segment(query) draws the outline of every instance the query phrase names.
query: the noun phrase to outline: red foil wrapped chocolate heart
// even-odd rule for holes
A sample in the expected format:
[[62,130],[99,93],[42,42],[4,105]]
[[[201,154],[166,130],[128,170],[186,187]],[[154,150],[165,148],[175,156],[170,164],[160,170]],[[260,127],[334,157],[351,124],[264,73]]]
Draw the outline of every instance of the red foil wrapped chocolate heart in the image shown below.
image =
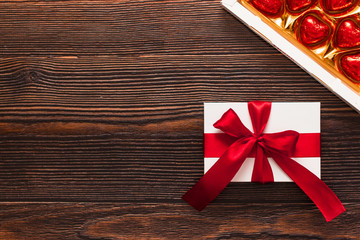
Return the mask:
[[336,63],[338,70],[348,78],[354,82],[356,83],[360,83],[360,51],[356,51],[354,52],[350,52],[342,54],[338,57]]
[[351,17],[347,17],[339,21],[337,24],[333,40],[333,46],[336,48],[344,50],[345,49],[350,49],[352,48],[360,45],[360,20],[358,17],[352,16]]
[[283,14],[284,8],[284,4],[283,0],[251,0],[251,4],[258,10],[261,12],[266,16],[273,18],[279,17]]
[[316,4],[317,2],[317,0],[286,0],[285,2],[285,6],[288,12],[289,12],[292,14],[299,14],[310,8],[312,6]]
[[325,44],[330,40],[333,33],[333,25],[329,19],[318,11],[309,11],[302,16],[296,21],[295,26],[295,31],[297,39],[304,45],[308,47],[308,48],[312,48],[319,47]]
[[333,16],[344,14],[354,9],[357,5],[359,1],[360,0],[321,0],[321,6],[324,11],[325,12],[330,15],[335,15]]

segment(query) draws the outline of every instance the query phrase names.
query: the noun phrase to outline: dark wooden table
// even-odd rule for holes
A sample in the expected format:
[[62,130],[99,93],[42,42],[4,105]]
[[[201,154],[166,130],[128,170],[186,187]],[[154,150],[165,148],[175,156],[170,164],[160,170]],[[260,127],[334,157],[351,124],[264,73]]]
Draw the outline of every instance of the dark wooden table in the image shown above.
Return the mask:
[[[360,239],[360,115],[339,99],[293,63],[221,8],[219,1],[120,1],[0,1],[0,202],[0,240],[31,240],[56,239],[83,240],[212,238],[221,239]],[[344,203],[348,211],[327,224],[315,206],[294,183],[280,183],[264,185],[248,183],[233,183],[209,206],[203,212],[196,212],[180,198],[203,174],[202,134],[203,130],[203,101],[248,101],[257,99],[275,101],[320,101],[322,105],[322,178]]]

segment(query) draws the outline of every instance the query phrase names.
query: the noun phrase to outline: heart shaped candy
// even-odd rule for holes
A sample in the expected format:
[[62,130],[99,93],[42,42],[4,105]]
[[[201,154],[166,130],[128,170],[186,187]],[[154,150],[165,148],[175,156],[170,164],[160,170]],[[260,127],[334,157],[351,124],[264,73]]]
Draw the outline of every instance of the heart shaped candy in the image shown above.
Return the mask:
[[360,22],[358,18],[352,17],[347,17],[338,22],[336,29],[335,34],[333,41],[333,44],[335,48],[342,49],[347,49],[355,47],[360,45]]
[[344,14],[350,11],[358,5],[356,4],[360,1],[358,0],[322,0],[321,2],[321,6],[325,12],[329,14],[330,15],[337,15]]
[[253,6],[265,15],[272,18],[280,17],[282,14],[284,9],[284,5],[283,0],[252,0],[251,3]]
[[333,26],[329,19],[328,19],[322,14],[318,11],[309,11],[297,20],[295,26],[296,37],[301,43],[310,48],[320,47],[329,41],[331,36],[333,32]]
[[312,6],[318,1],[316,0],[286,0],[285,2],[286,8],[290,13],[295,14],[299,14],[303,12]]
[[351,80],[356,83],[360,83],[360,51],[356,51],[358,52],[352,52],[343,54],[337,59],[336,64],[337,62],[337,67],[341,73],[347,77]]

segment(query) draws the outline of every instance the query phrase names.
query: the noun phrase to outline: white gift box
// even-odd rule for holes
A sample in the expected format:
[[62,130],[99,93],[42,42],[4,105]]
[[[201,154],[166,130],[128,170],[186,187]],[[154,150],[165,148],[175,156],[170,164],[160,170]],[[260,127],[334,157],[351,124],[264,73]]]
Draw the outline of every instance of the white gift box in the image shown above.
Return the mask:
[[280,51],[286,56],[306,71],[316,79],[323,85],[360,113],[360,93],[355,90],[349,85],[350,83],[346,84],[344,80],[344,76],[338,72],[330,69],[326,69],[325,65],[320,61],[315,58],[310,57],[311,55],[311,51],[301,46],[295,46],[293,39],[289,38],[286,34],[282,34],[278,31],[277,31],[241,4],[236,0],[222,0],[222,6],[240,20],[261,37]]
[[[271,111],[267,125],[263,133],[274,133],[289,130],[294,130],[301,134],[310,133],[316,133],[320,134],[320,102],[294,102],[278,103],[272,103]],[[216,134],[223,132],[212,125],[229,109],[232,108],[237,114],[242,122],[249,130],[253,132],[252,125],[248,109],[248,106],[246,102],[240,102],[236,103],[204,103],[204,134]],[[254,158],[247,158],[231,182],[251,182],[251,178],[254,164]],[[296,161],[320,178],[321,158],[320,157],[291,157]],[[293,182],[274,161],[272,158],[268,158],[270,164],[273,172],[275,182]],[[205,157],[204,160],[204,172],[206,173],[219,158]]]

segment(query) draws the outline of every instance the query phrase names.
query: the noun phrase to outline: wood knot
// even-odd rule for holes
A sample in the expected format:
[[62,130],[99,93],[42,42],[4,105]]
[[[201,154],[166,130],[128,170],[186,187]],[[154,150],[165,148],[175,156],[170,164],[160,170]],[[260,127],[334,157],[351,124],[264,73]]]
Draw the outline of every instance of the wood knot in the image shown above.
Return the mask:
[[31,83],[38,83],[39,81],[39,76],[37,72],[33,70],[28,70],[26,74],[26,82]]

